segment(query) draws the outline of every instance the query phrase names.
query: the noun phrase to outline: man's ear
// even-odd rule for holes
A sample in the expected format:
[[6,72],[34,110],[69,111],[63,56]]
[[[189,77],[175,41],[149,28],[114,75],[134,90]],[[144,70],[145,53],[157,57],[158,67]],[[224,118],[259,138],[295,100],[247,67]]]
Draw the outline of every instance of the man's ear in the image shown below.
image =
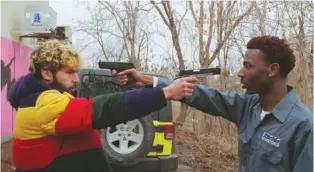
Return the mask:
[[269,72],[269,77],[272,77],[278,74],[279,74],[280,70],[280,65],[277,63],[272,63],[271,65],[270,63]]
[[51,71],[46,69],[41,69],[41,73],[43,80],[49,83],[53,81],[53,75]]

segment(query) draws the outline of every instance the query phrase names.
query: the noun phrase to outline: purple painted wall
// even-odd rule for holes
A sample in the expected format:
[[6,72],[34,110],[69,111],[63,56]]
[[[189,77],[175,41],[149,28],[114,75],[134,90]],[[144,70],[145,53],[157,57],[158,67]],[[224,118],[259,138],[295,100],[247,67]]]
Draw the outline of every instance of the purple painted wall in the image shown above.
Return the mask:
[[17,79],[22,75],[26,74],[28,72],[29,62],[29,55],[32,50],[30,47],[23,45],[18,42],[7,39],[8,38],[1,37],[1,136],[7,135],[12,133],[15,111],[10,105],[6,98],[8,89],[15,81]]

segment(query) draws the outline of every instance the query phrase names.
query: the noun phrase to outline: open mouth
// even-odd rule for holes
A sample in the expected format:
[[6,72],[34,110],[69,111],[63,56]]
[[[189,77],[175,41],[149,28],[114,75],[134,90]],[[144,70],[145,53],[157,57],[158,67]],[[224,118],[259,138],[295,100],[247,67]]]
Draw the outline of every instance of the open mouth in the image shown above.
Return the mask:
[[247,89],[247,84],[241,82],[242,86],[243,89]]

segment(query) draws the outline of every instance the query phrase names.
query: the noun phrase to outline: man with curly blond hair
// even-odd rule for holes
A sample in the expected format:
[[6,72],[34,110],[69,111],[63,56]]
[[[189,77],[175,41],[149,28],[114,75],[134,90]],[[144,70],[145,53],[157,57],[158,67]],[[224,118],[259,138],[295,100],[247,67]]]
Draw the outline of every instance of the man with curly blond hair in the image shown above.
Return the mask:
[[109,126],[113,126],[126,121],[140,118],[154,111],[161,109],[167,105],[166,100],[175,100],[192,95],[194,84],[198,80],[193,77],[182,80],[178,80],[169,86],[165,88],[158,87],[154,88],[143,88],[125,92],[121,92],[102,95],[97,96],[91,99],[79,98],[73,97],[69,92],[73,91],[79,80],[77,73],[82,65],[82,61],[78,52],[69,46],[61,43],[55,40],[51,40],[44,43],[38,48],[33,51],[30,56],[30,73],[19,78],[11,88],[8,94],[8,99],[11,104],[17,111],[14,124],[14,138],[12,150],[12,158],[18,172],[107,172],[112,171],[107,159],[104,154],[99,135],[96,129],[101,129]]
[[[313,115],[309,108],[305,105],[297,98],[296,91],[293,87],[288,85],[286,81],[289,73],[295,66],[295,57],[292,50],[286,40],[273,36],[253,37],[247,44],[247,51],[243,62],[243,66],[238,75],[244,88],[248,92],[244,93],[221,92],[215,89],[206,87],[202,85],[197,85],[194,90],[192,97],[183,99],[182,102],[211,115],[220,116],[234,123],[238,128],[239,142],[239,172],[313,172]],[[121,83],[124,84],[127,80],[126,74],[132,74],[135,79],[143,84],[151,84],[163,87],[168,86],[172,81],[162,78],[151,77],[140,73],[133,69],[124,71],[119,74]]]

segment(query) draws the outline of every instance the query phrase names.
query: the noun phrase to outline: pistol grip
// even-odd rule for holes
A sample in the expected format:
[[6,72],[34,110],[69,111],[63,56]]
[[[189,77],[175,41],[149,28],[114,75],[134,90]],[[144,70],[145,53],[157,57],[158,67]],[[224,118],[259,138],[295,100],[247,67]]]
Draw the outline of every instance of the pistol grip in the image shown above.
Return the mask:
[[132,75],[127,75],[128,79],[128,83],[127,81],[126,85],[124,85],[125,88],[129,90],[130,90],[136,87],[136,81],[133,77]]

